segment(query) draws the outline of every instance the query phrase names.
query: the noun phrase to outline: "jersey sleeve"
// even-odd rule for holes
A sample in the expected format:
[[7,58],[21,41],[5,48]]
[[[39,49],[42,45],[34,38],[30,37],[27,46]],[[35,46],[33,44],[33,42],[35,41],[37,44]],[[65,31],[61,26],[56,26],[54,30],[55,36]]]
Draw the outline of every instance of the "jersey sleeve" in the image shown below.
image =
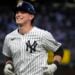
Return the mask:
[[3,50],[2,51],[3,55],[8,56],[6,57],[11,57],[11,52],[9,46],[9,40],[6,36],[4,42],[3,46]]
[[54,38],[50,32],[46,31],[44,34],[44,36],[42,38],[43,43],[43,47],[47,50],[53,50],[54,52],[58,50],[57,49],[61,46],[61,43],[57,42]]

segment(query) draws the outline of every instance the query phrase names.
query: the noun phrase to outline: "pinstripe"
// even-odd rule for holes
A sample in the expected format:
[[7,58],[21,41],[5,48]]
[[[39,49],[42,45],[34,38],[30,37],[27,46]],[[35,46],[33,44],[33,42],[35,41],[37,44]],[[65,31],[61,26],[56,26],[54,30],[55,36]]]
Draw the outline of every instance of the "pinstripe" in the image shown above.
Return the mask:
[[[61,44],[56,41],[55,40],[51,34],[51,33],[48,32],[44,30],[40,29],[36,27],[33,27],[33,28],[30,32],[23,35],[19,34],[17,29],[6,36],[3,48],[3,54],[7,56],[9,56],[13,58],[13,63],[15,68],[15,72],[19,75],[42,75],[43,73],[42,65],[43,66],[47,64],[47,55],[46,50],[49,49],[47,50],[52,49],[54,51],[56,51],[59,47]],[[29,46],[27,51],[26,52],[27,45],[26,47],[26,42],[27,44],[29,39],[30,43],[30,48]],[[32,49],[34,49],[34,40],[35,41],[36,41],[35,43],[37,43],[36,46],[36,51]],[[32,50],[32,53],[30,53],[30,50]],[[6,45],[5,43],[6,41]],[[10,41],[7,41],[8,40]]]

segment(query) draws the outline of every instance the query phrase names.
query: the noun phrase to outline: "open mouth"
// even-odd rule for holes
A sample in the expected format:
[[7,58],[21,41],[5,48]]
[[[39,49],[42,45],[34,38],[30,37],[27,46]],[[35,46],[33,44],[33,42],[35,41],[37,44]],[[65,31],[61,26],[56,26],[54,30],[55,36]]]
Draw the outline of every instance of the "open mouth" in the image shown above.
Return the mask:
[[19,20],[23,19],[23,17],[16,17],[17,20]]

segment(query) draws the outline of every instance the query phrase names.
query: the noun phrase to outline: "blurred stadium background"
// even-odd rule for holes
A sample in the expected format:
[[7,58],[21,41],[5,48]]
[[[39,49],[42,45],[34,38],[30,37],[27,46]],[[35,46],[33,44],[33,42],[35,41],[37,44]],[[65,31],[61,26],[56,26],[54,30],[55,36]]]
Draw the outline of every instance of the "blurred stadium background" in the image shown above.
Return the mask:
[[[28,1],[32,3],[35,7],[36,11],[37,11],[36,16],[34,23],[34,25],[35,25],[43,29],[47,30],[52,33],[56,40],[57,40],[63,44],[64,52],[64,56],[62,60],[62,64],[60,68],[61,69],[58,69],[55,73],[55,75],[75,75],[75,0],[26,0],[24,1]],[[0,75],[4,75],[3,73],[4,61],[5,57],[2,54],[2,49],[5,36],[12,31],[17,27],[15,23],[14,15],[15,15],[13,11],[16,5],[19,0],[0,0]],[[53,53],[54,52],[50,51],[48,53],[48,63],[51,63],[53,58]]]

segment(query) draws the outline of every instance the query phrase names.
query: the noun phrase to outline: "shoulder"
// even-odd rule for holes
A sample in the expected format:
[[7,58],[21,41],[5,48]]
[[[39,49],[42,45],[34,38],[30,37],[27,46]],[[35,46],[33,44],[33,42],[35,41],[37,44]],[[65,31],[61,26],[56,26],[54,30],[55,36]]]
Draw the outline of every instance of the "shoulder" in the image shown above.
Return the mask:
[[35,29],[37,30],[35,30],[40,37],[45,38],[52,38],[53,37],[52,33],[46,30],[38,28]]
[[5,39],[9,39],[14,37],[18,35],[16,35],[17,33],[17,29],[15,29],[15,30],[6,35]]
[[52,33],[50,32],[49,32],[46,30],[36,27],[34,29],[36,33],[40,34],[44,36],[46,35],[50,35]]
[[53,33],[46,31],[48,30],[39,29],[41,28],[36,28],[37,35],[43,40],[49,40],[47,41],[52,40],[56,41],[55,40],[55,39],[52,34]]

